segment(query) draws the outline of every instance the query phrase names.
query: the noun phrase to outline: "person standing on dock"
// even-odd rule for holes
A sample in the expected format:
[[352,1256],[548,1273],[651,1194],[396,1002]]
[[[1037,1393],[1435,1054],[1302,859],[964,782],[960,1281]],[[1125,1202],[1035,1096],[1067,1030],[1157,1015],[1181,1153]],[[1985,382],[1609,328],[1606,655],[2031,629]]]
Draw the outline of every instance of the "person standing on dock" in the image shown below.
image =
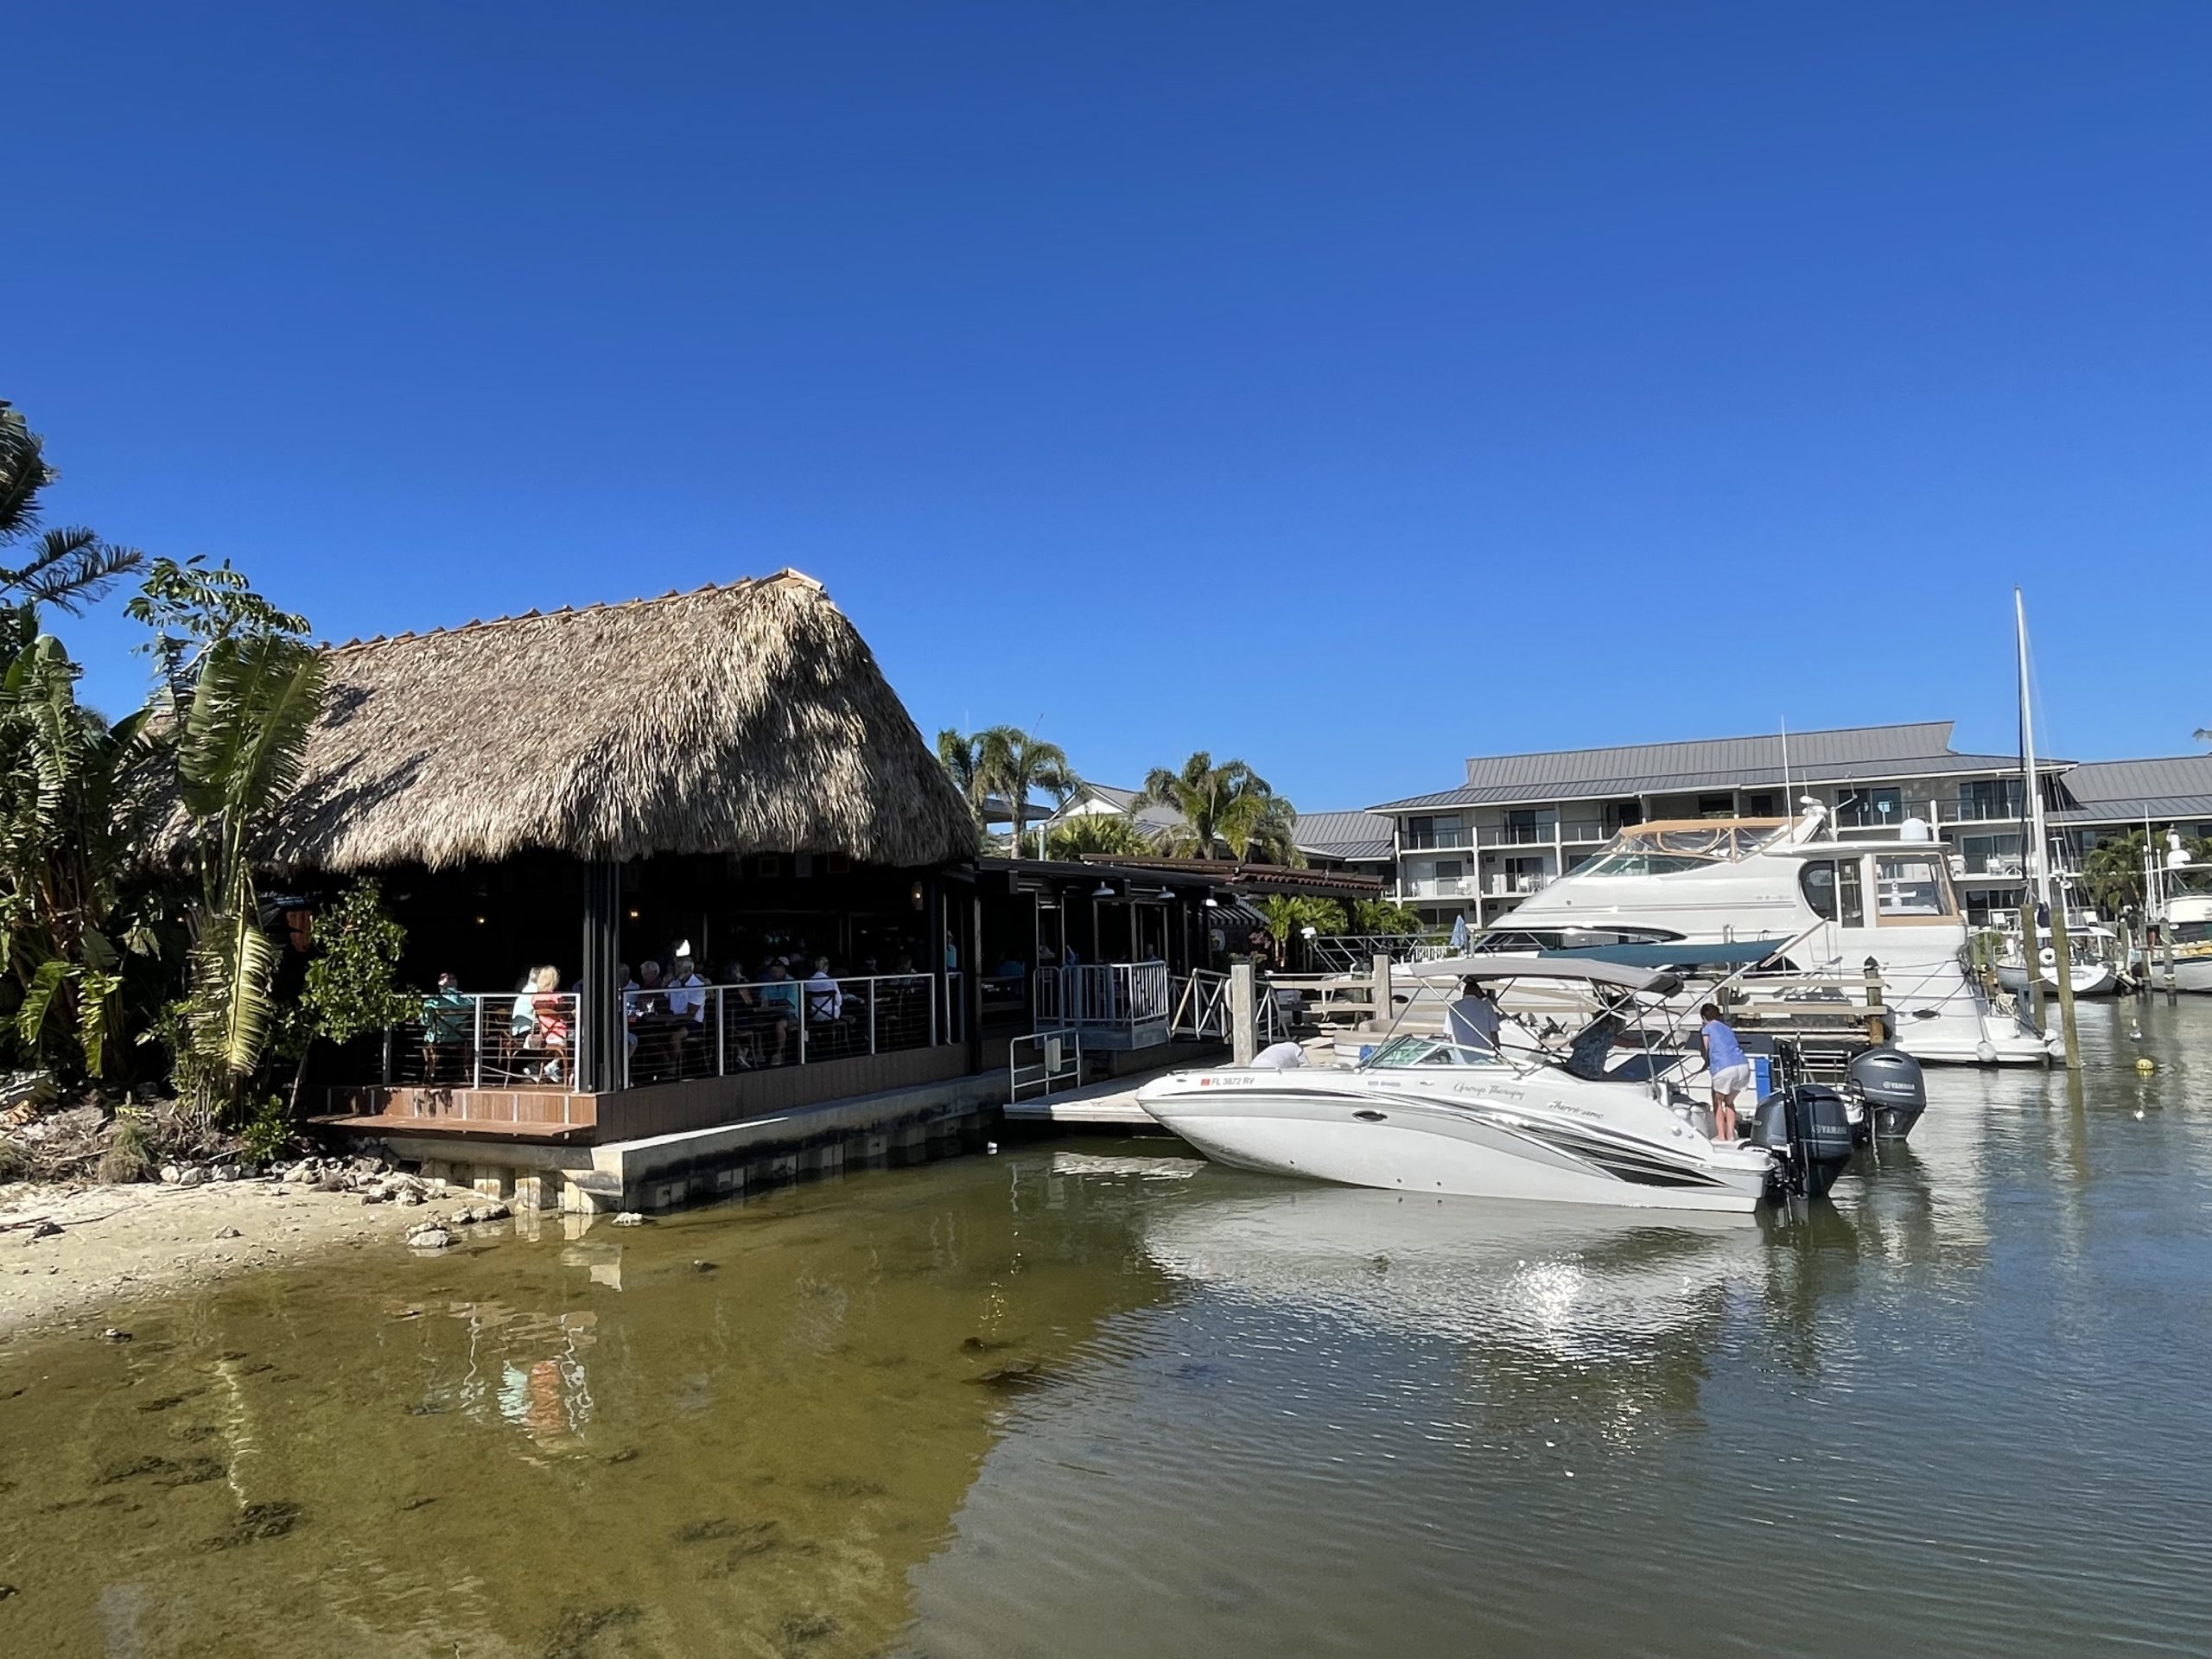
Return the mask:
[[1735,1033],[1723,1020],[1719,1005],[1707,1001],[1700,1009],[1700,1042],[1710,1076],[1716,1141],[1732,1141],[1737,1139],[1737,1118],[1734,1108],[1735,1098],[1751,1084],[1751,1068]]

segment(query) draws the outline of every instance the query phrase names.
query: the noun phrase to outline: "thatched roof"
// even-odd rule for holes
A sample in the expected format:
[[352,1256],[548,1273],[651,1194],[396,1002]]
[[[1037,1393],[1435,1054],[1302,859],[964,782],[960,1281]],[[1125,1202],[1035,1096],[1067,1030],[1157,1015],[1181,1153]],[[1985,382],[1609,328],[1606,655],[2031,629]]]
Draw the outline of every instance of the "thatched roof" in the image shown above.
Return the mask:
[[441,868],[541,849],[620,860],[658,853],[836,852],[880,865],[918,867],[972,855],[976,841],[969,811],[853,626],[813,580],[787,569],[772,576],[632,602],[512,617],[329,648],[326,710],[311,740],[306,778],[267,854],[277,866],[348,871],[410,862]]

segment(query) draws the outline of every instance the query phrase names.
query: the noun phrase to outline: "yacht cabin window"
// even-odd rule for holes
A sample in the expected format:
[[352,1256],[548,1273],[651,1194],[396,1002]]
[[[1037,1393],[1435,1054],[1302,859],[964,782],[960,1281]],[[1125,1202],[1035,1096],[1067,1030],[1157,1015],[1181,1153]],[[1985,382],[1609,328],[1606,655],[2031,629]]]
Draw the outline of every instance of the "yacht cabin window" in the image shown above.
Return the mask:
[[1886,924],[1940,921],[1952,916],[1954,912],[1946,869],[1941,855],[1931,853],[1908,855],[1883,855],[1875,858],[1878,919]]
[[1821,918],[1847,927],[1865,926],[1864,892],[1860,861],[1856,859],[1809,861],[1800,875],[1800,891],[1813,912]]

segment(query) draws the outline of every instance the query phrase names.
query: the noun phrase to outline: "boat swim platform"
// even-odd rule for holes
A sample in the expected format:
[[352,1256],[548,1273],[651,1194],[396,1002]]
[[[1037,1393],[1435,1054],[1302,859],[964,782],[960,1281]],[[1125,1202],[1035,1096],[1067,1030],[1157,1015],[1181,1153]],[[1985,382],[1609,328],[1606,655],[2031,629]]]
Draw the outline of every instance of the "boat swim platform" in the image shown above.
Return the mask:
[[1007,1103],[1002,1115],[1008,1123],[1039,1123],[1070,1127],[1108,1127],[1167,1132],[1137,1103],[1136,1095],[1145,1078],[1112,1077],[1085,1085]]
[[[526,1210],[578,1213],[657,1211],[840,1173],[849,1167],[902,1166],[979,1148],[1009,1098],[1009,1076],[1003,1068],[746,1117],[734,1122],[594,1143],[455,1135],[449,1128],[410,1134],[404,1120],[343,1116],[315,1121],[317,1128],[379,1141],[391,1155],[432,1175]],[[1122,1098],[1135,1119],[1098,1118],[1097,1122],[1152,1122],[1134,1103],[1141,1076],[1123,1076],[1087,1085],[1082,1095]],[[1220,1052],[1209,1044],[1202,1055],[1178,1044],[1177,1064],[1196,1065]],[[1075,1099],[1077,1090],[1053,1096],[1052,1105]]]

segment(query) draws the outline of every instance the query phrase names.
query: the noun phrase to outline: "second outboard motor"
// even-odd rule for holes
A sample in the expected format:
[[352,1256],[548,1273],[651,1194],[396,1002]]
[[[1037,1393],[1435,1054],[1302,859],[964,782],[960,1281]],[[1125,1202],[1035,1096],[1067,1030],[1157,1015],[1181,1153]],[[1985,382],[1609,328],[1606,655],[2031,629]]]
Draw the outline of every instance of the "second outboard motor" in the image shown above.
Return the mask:
[[1853,1157],[1853,1133],[1842,1095],[1831,1088],[1802,1084],[1777,1093],[1761,1103],[1752,1120],[1751,1141],[1777,1154],[1782,1185],[1787,1192],[1813,1198],[1823,1197]]
[[1846,1072],[1849,1086],[1863,1102],[1875,1136],[1899,1140],[1908,1135],[1927,1107],[1927,1095],[1921,1065],[1916,1058],[1894,1047],[1880,1046],[1863,1051],[1850,1061]]

